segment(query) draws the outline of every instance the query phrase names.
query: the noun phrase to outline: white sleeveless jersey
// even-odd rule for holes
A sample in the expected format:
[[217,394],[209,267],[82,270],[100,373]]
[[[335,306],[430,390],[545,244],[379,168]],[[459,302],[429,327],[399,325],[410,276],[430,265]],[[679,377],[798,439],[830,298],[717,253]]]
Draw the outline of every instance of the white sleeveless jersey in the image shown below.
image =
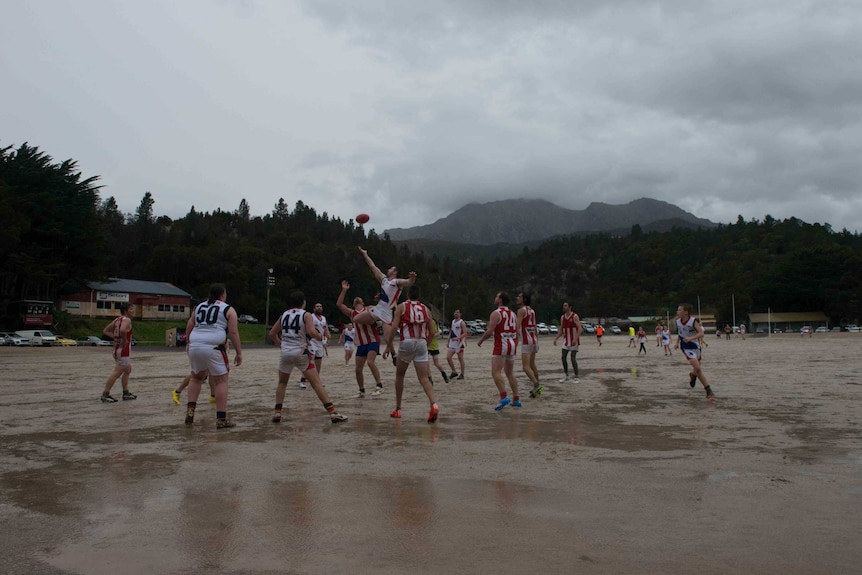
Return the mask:
[[283,354],[296,355],[305,352],[308,346],[308,336],[305,327],[305,314],[310,313],[303,309],[293,308],[283,313],[280,319],[281,331],[281,350]]
[[450,327],[449,339],[455,339],[459,337],[464,333],[465,326],[463,318],[457,320],[453,320]]
[[690,316],[687,322],[683,323],[678,317],[676,321],[677,327],[677,332],[680,337],[680,347],[683,349],[700,349],[700,340],[696,339],[686,343],[683,339],[697,335],[697,330],[694,323],[698,320],[694,316]]
[[226,313],[231,306],[222,301],[218,300],[211,304],[205,301],[197,305],[194,311],[194,317],[195,323],[192,331],[189,335],[189,348],[213,348],[225,345],[227,340],[227,322]]
[[[314,325],[319,334],[324,335],[327,324],[326,316],[318,316],[312,313],[312,317]],[[324,352],[324,346],[323,341],[310,338],[309,341],[309,349],[315,351]]]

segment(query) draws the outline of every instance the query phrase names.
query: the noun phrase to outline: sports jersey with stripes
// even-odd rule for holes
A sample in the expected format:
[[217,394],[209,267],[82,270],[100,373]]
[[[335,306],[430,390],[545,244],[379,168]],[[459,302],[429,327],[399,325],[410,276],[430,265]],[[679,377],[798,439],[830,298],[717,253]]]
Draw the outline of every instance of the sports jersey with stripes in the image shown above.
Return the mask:
[[563,347],[571,347],[579,345],[579,338],[575,321],[576,314],[572,313],[562,315],[561,328],[563,339]]
[[[371,325],[354,322],[355,336],[356,345],[361,346],[380,341],[380,337],[376,325]],[[351,315],[351,319],[355,319],[355,317],[361,313],[355,310],[352,310]]]
[[499,323],[495,326],[494,333],[494,346],[492,355],[513,356],[517,354],[517,317],[515,313],[506,306],[500,306],[497,310],[500,314],[501,318]]
[[524,306],[525,313],[522,319],[520,337],[522,345],[533,345],[538,343],[535,312],[530,306]]
[[426,339],[427,333],[426,323],[430,316],[425,305],[417,301],[407,300],[404,304],[404,309],[400,321],[400,337],[401,341],[408,339]]
[[189,348],[218,348],[224,350],[226,345],[228,324],[226,313],[231,306],[220,300],[216,300],[212,303],[205,301],[197,305],[194,311],[195,324],[189,337]]
[[121,327],[125,316],[121,315],[112,322],[111,330],[112,336],[114,340],[113,355],[115,359],[130,357],[130,353],[132,333],[131,327],[124,337],[121,335]]

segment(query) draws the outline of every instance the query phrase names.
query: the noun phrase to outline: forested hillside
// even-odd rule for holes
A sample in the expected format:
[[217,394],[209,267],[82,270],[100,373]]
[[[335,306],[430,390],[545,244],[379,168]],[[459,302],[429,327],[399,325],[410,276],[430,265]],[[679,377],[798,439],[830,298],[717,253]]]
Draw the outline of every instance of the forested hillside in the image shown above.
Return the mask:
[[595,235],[555,239],[539,245],[501,252],[493,262],[486,251],[480,259],[429,257],[366,231],[351,221],[342,221],[297,200],[291,210],[284,198],[274,198],[271,212],[256,217],[244,199],[234,211],[197,212],[193,206],[183,218],[156,217],[153,195],[146,192],[134,214],[121,214],[113,197],[101,198],[97,178],[82,180],[73,160],[55,164],[49,155],[27,145],[0,150],[0,294],[3,328],[14,320],[14,301],[31,298],[61,301],[63,294],[75,291],[86,281],[113,277],[170,282],[202,299],[212,281],[226,282],[229,301],[245,313],[265,317],[267,269],[272,268],[276,283],[271,293],[270,318],[281,312],[288,292],[301,288],[310,301],[322,301],[330,318],[342,321],[334,306],[342,277],[352,282],[351,294],[370,299],[378,288],[356,248],[363,245],[382,270],[397,264],[402,276],[415,269],[426,302],[450,312],[458,306],[468,318],[488,316],[496,290],[531,290],[541,320],[559,317],[562,300],[569,300],[583,316],[662,315],[681,301],[701,301],[704,311],[717,314],[720,321],[730,321],[734,304],[738,319],[754,311],[825,311],[835,322],[858,321],[862,315],[862,236],[846,232],[834,233],[829,227],[795,220],[742,221],[712,229],[644,233],[636,225],[627,236]]

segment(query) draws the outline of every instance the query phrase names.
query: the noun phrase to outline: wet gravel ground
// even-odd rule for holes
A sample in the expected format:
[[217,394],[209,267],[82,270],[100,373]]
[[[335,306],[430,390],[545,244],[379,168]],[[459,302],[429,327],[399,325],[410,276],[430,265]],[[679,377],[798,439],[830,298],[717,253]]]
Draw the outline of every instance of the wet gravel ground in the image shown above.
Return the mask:
[[449,382],[433,378],[441,415],[437,424],[426,423],[428,403],[411,370],[408,374],[402,420],[392,420],[394,366],[378,359],[386,386],[383,396],[357,399],[352,366],[344,366],[342,351],[333,345],[321,371],[328,392],[348,422],[333,426],[312,390],[299,390],[295,374],[288,389],[284,423],[271,424],[278,351],[272,348],[245,349],[245,364],[231,371],[229,409],[237,428],[216,431],[214,406],[202,401],[194,427],[183,425],[184,408],[173,404],[169,394],[189,369],[184,352],[135,347],[131,388],[138,400],[104,405],[97,400],[111,367],[110,350],[86,348],[0,349],[0,535],[4,573],[608,573],[858,573],[861,548],[858,525],[862,510],[862,428],[860,422],[862,335],[829,333],[810,338],[792,334],[741,340],[708,339],[704,365],[717,398],[708,402],[701,387],[689,388],[687,367],[678,352],[667,358],[653,342],[640,357],[623,336],[605,336],[602,348],[586,337],[579,353],[580,383],[561,383],[560,350],[543,337],[538,362],[546,392],[534,400],[517,361],[524,407],[493,411],[498,398],[489,374],[490,347],[468,344],[466,380]]

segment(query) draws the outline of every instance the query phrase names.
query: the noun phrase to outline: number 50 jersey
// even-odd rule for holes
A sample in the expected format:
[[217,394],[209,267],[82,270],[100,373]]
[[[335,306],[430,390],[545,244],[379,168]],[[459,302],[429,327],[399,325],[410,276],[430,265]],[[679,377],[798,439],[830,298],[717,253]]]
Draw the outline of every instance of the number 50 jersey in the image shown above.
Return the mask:
[[227,340],[227,322],[226,313],[231,306],[222,301],[218,300],[210,304],[207,300],[196,306],[194,312],[195,324],[189,337],[189,348],[215,348],[225,345]]

